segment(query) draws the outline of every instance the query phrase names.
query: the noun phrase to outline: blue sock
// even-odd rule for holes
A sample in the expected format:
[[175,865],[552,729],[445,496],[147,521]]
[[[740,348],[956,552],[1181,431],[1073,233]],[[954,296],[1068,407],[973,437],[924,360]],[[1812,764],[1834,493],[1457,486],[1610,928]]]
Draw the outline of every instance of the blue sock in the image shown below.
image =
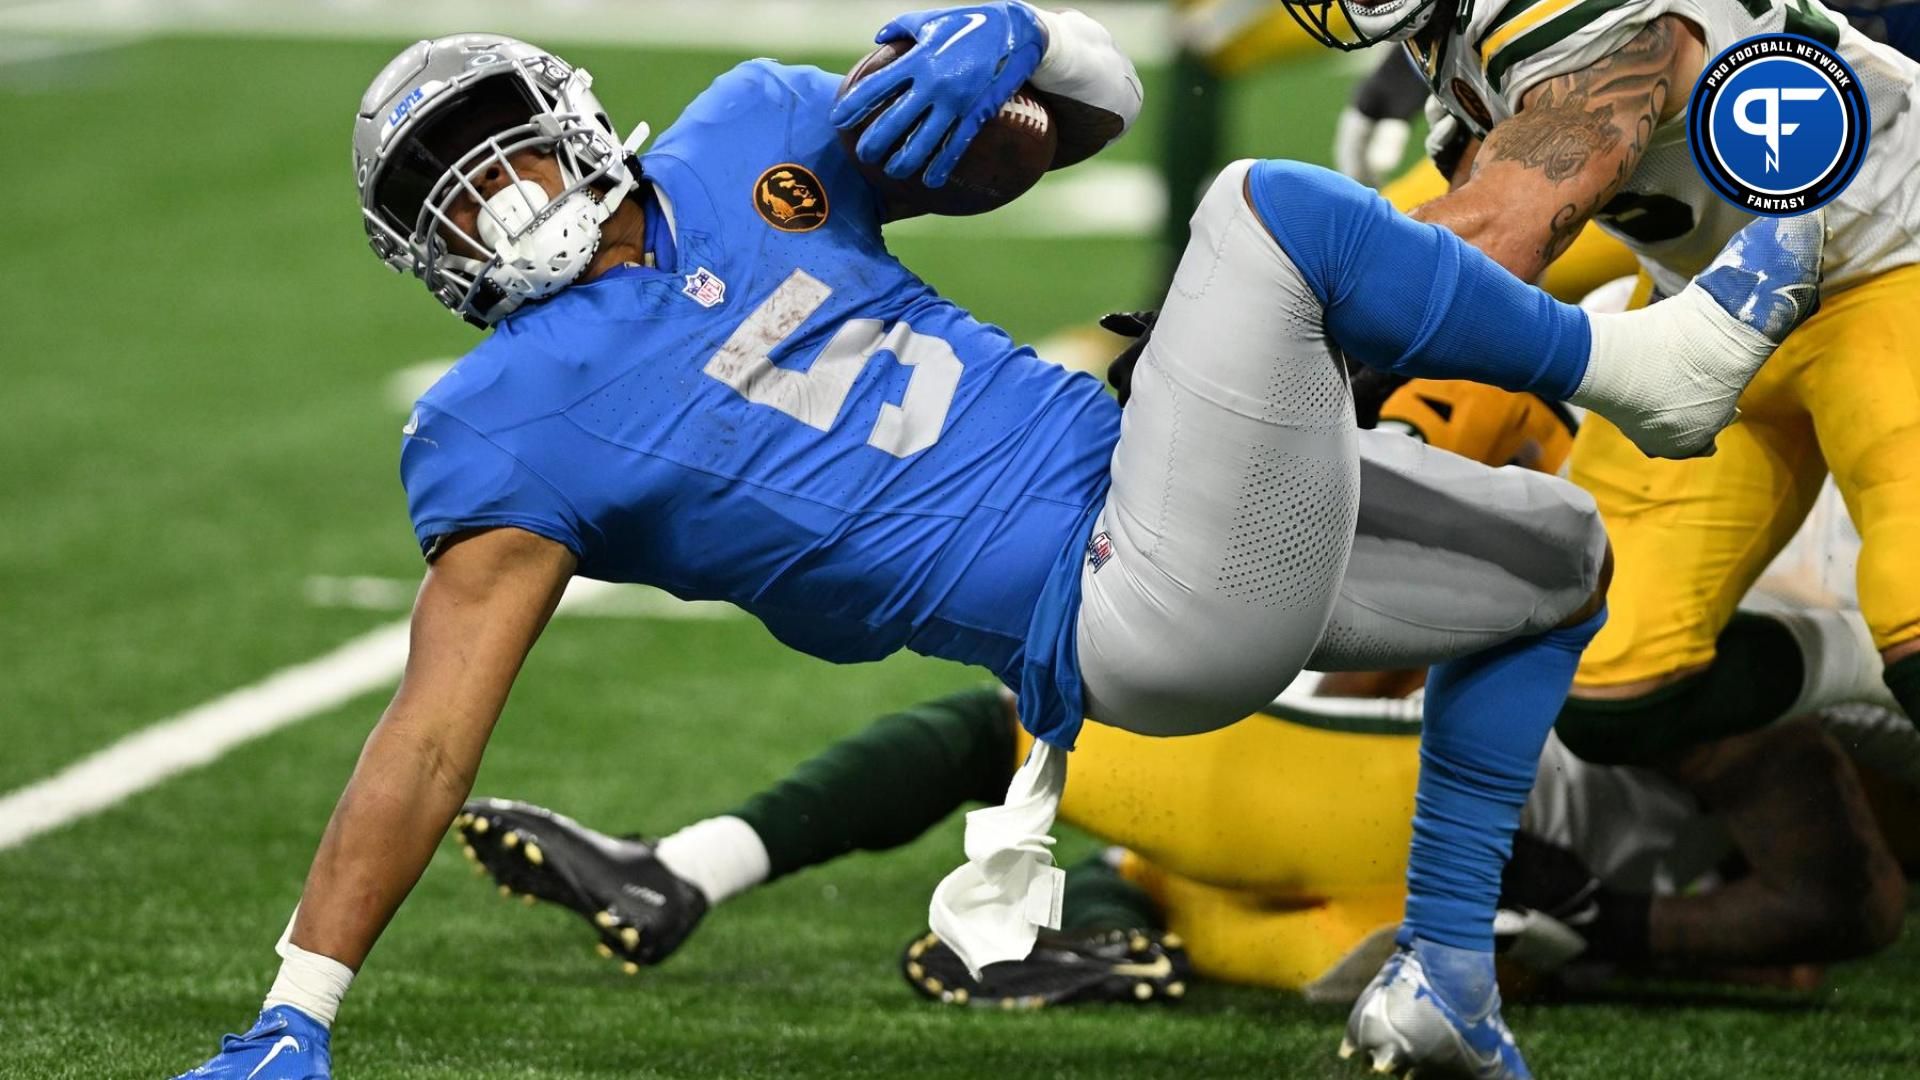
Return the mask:
[[1403,936],[1491,954],[1492,922],[1499,897],[1502,873],[1523,808],[1534,782],[1540,752],[1566,697],[1582,651],[1605,622],[1605,609],[1581,624],[1518,640],[1432,668],[1427,686]]
[[1247,182],[1255,211],[1325,307],[1328,334],[1353,360],[1409,377],[1468,380],[1562,400],[1574,394],[1586,371],[1592,336],[1586,314],[1527,285],[1445,228],[1409,219],[1365,186],[1329,170],[1294,161],[1266,160],[1255,164]]

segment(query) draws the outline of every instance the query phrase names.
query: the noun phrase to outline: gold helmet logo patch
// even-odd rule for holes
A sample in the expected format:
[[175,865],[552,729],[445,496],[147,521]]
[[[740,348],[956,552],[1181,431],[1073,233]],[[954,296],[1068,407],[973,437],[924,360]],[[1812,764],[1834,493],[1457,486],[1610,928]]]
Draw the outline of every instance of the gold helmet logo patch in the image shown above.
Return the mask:
[[756,210],[768,224],[781,231],[798,233],[814,230],[826,222],[829,210],[826,194],[817,177],[809,170],[797,164],[784,163],[772,167],[763,172],[755,183],[752,195]]

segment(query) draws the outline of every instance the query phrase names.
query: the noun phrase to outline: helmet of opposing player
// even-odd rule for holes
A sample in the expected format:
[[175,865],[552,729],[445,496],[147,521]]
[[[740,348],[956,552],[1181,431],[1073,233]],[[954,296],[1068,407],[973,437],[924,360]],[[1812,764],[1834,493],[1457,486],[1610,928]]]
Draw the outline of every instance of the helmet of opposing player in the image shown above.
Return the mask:
[[[1345,50],[1356,50],[1385,42],[1406,40],[1427,26],[1438,6],[1447,0],[1294,0],[1283,0],[1284,6],[1309,36],[1323,45]],[[1340,20],[1333,17],[1337,10]]]
[[[386,65],[363,96],[353,130],[354,170],[369,246],[392,268],[419,277],[439,302],[475,325],[489,327],[527,302],[547,298],[578,279],[599,247],[601,225],[635,187],[640,170],[632,155],[648,131],[642,123],[623,146],[591,87],[591,75],[530,44],[497,34],[460,34],[415,43]],[[560,191],[515,169],[532,153],[556,162]],[[463,228],[453,210],[464,198],[477,208]],[[496,178],[484,195],[474,179],[484,173]]]

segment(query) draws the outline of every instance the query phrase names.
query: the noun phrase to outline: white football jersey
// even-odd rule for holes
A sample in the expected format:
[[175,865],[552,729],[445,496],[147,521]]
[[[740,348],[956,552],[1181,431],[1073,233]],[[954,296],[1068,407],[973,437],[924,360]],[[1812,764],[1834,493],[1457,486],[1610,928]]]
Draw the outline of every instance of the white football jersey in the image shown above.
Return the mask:
[[[1897,266],[1920,261],[1920,146],[1920,64],[1868,38],[1814,0],[1470,0],[1470,13],[1428,56],[1410,41],[1408,47],[1444,107],[1478,136],[1516,112],[1525,93],[1543,80],[1584,69],[1624,45],[1649,23],[1663,14],[1679,15],[1703,29],[1707,61],[1744,37],[1786,31],[1833,43],[1864,86],[1873,122],[1867,157],[1852,185],[1826,208],[1832,233],[1825,254],[1825,291],[1837,292]],[[1595,219],[1634,251],[1663,293],[1675,293],[1753,216],[1721,199],[1699,174],[1689,154],[1684,110],[1657,128],[1636,171]]]

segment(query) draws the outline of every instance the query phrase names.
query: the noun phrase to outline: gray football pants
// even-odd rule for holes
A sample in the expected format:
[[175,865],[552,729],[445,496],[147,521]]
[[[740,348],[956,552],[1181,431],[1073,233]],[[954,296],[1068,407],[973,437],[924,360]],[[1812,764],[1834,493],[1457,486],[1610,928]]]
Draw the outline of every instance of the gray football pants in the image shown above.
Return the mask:
[[1112,488],[1094,528],[1112,547],[1108,559],[1083,563],[1077,640],[1088,715],[1098,721],[1148,735],[1196,734],[1238,721],[1274,698],[1302,669],[1351,670],[1423,666],[1551,629],[1580,608],[1597,587],[1606,541],[1592,498],[1565,481],[1516,467],[1491,468],[1401,435],[1357,430],[1346,379],[1314,293],[1245,200],[1243,185],[1250,161],[1223,170],[1191,220],[1190,240],[1134,379],[1112,463]]

